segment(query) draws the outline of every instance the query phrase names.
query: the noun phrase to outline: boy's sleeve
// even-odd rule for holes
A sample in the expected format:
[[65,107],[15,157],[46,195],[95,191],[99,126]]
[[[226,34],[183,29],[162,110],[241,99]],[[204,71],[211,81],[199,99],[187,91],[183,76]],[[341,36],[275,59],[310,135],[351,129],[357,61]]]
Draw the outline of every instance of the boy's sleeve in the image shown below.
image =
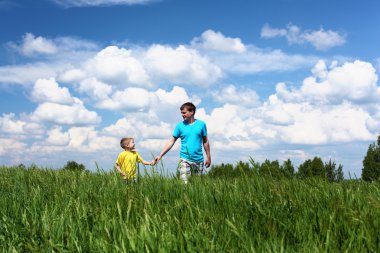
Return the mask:
[[139,154],[140,153],[136,152],[137,159],[135,160],[139,163],[142,163],[143,159],[142,158]]
[[119,165],[120,166],[121,165],[120,160],[121,155],[119,154],[115,162],[115,164]]

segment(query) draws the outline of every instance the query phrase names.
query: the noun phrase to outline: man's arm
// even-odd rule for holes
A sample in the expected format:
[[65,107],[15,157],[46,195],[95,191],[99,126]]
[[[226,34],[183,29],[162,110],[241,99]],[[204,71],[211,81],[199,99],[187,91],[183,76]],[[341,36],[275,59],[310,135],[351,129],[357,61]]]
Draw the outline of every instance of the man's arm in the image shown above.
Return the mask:
[[208,139],[206,135],[204,138],[203,136],[203,144],[205,151],[207,157],[205,163],[205,167],[208,168],[211,164],[211,156],[209,140]]
[[169,150],[170,150],[175,143],[177,139],[178,138],[176,138],[172,136],[168,142],[167,142],[162,150],[158,156],[156,156],[155,161],[156,164]]

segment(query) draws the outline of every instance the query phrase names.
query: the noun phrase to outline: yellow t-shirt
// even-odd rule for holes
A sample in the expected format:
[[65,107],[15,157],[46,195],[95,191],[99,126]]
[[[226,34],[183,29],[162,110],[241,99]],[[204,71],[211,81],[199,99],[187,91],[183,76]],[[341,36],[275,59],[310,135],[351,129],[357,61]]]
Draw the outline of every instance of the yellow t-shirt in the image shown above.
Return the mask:
[[116,159],[116,164],[120,166],[120,168],[125,175],[124,179],[128,179],[128,180],[136,178],[136,163],[142,163],[143,160],[139,154],[135,151],[127,151],[125,150],[119,154],[117,160]]

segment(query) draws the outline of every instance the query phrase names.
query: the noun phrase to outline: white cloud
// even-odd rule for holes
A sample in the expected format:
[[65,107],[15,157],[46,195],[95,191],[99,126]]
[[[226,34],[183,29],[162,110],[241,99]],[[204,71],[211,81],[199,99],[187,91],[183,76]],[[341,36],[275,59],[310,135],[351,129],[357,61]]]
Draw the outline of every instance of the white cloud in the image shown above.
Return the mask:
[[213,62],[225,72],[231,74],[253,74],[267,72],[286,72],[293,71],[307,67],[312,67],[319,58],[313,56],[295,55],[289,55],[280,50],[264,50],[256,48],[252,46],[248,46],[247,52],[243,54],[223,54],[213,55],[212,58]]
[[90,111],[85,108],[80,100],[75,99],[75,103],[71,105],[65,105],[48,102],[39,104],[35,111],[30,116],[33,121],[42,122],[49,122],[61,125],[91,125],[99,123],[101,120],[97,113],[94,111]]
[[204,32],[203,32],[200,38],[194,38],[191,43],[192,46],[196,48],[200,47],[201,48],[207,50],[212,50],[224,52],[229,52],[242,53],[246,52],[246,48],[239,38],[232,38],[224,36],[222,33],[213,31],[214,30],[208,30]]
[[55,81],[54,77],[49,79],[39,79],[37,80],[31,93],[31,97],[33,101],[38,102],[48,102],[62,104],[69,104],[69,105],[74,103],[74,99],[71,95],[69,91],[66,87],[59,87],[59,84]]
[[66,132],[62,131],[62,127],[54,127],[47,133],[48,137],[44,140],[40,141],[33,144],[30,149],[31,153],[35,155],[40,153],[47,154],[59,152],[73,152],[92,153],[101,151],[106,152],[104,151],[114,150],[118,145],[118,139],[114,137],[109,136],[101,135],[92,127],[73,127],[69,128]]
[[[168,108],[172,108],[173,106],[178,107],[184,103],[184,101],[192,101],[196,104],[201,101],[196,97],[190,98],[184,88],[176,86],[174,86],[171,91],[166,91],[162,89],[159,89],[155,91],[149,91],[145,89],[141,88],[133,87],[127,88],[121,91],[117,91],[108,97],[104,99],[99,99],[97,103],[96,102],[96,107],[104,109],[113,110],[127,110],[132,111],[137,110],[144,111],[151,109],[157,114],[161,113],[166,114]],[[156,109],[156,105],[160,105]]]
[[285,29],[279,29],[270,27],[269,24],[264,24],[261,31],[261,37],[263,38],[267,38],[282,37],[287,35],[287,30]]
[[99,81],[94,78],[90,78],[82,81],[79,86],[78,90],[79,92],[87,94],[89,96],[94,100],[103,100],[108,99],[108,97],[112,92],[112,86],[109,85],[105,83]]
[[319,61],[313,69],[313,75],[307,78],[303,82],[302,87],[298,90],[289,91],[285,84],[279,84],[276,89],[280,98],[289,101],[306,101],[322,103],[340,103],[345,100],[357,103],[367,101],[367,102],[376,101],[380,94],[380,89],[377,85],[378,75],[377,77],[376,71],[370,63],[357,60],[353,62],[347,62],[340,66],[332,65],[332,69],[327,69],[326,65],[323,61]]
[[70,69],[60,74],[57,78],[57,80],[67,83],[78,83],[85,79],[86,75],[84,71],[80,69],[74,68],[75,69]]
[[45,142],[51,145],[60,146],[66,146],[70,141],[70,135],[66,132],[62,132],[62,127],[56,126],[54,128],[50,129],[47,133],[48,136]]
[[242,106],[250,107],[254,107],[258,105],[260,102],[260,98],[257,93],[253,90],[248,88],[241,88],[237,89],[236,86],[232,85],[228,85],[228,86],[224,88],[220,88],[220,89],[213,92],[212,95],[215,100],[219,102],[225,103],[238,104]]
[[221,69],[206,58],[201,56],[196,50],[188,48],[182,45],[175,48],[159,45],[152,45],[147,51],[144,60],[146,63],[147,68],[151,75],[159,80],[167,80],[175,84],[194,84],[200,86],[207,86],[215,83],[222,77],[222,73]]
[[132,51],[123,48],[119,48],[115,46],[109,46],[98,53],[95,58],[91,59],[86,63],[84,67],[86,72],[88,76],[92,76],[103,82],[114,84],[122,84],[126,85],[129,84],[148,87],[151,86],[148,74],[143,66],[139,60],[132,56]]
[[284,83],[278,84],[276,88],[277,93],[271,96],[259,109],[259,117],[265,120],[285,143],[318,145],[322,144],[361,141],[368,141],[374,138],[377,133],[375,129],[380,123],[380,117],[375,113],[379,110],[373,107],[373,103],[377,103],[380,89],[377,85],[377,75],[371,64],[361,61],[347,62],[340,66],[332,64],[328,70],[325,63],[320,60],[312,70],[313,75],[306,78],[300,88],[293,87],[289,90]]
[[116,136],[120,137],[129,136],[139,139],[169,139],[172,133],[172,125],[165,122],[161,122],[153,124],[137,118],[131,117],[127,117],[129,118],[124,118],[120,119],[114,124],[108,126],[104,128],[102,132],[108,135],[112,136]]
[[318,30],[302,32],[299,27],[291,24],[287,25],[286,29],[279,29],[270,27],[267,23],[262,27],[261,36],[263,38],[286,37],[290,44],[302,44],[306,42],[311,44],[318,50],[327,50],[333,47],[340,46],[344,45],[346,41],[345,36],[346,35],[330,30],[325,31],[322,27]]
[[150,103],[151,93],[145,89],[132,87],[126,89],[122,91],[117,91],[111,96],[113,97],[98,102],[96,106],[99,108],[111,110],[127,109],[131,109],[135,110],[147,108]]
[[27,85],[34,84],[35,81],[41,78],[52,78],[56,77],[59,70],[68,67],[63,64],[54,64],[54,65],[46,63],[40,62],[32,63],[23,65],[7,66],[0,66],[0,83],[4,83],[8,84],[9,83],[23,85]]
[[0,135],[3,135],[9,137],[9,136],[13,136],[17,138],[25,139],[26,138],[31,139],[29,138],[37,137],[43,134],[44,130],[43,126],[39,124],[32,122],[28,121],[27,119],[23,120],[21,119],[17,119],[15,114],[13,113],[9,113],[11,114],[3,114],[0,118]]
[[79,7],[100,6],[104,6],[123,5],[130,5],[147,4],[152,2],[156,2],[159,0],[51,0],[60,5],[67,8],[72,7]]
[[0,138],[0,156],[11,154],[18,152],[21,150],[26,150],[24,149],[28,146],[24,143],[13,139],[5,138]]
[[47,55],[56,53],[58,50],[54,42],[48,39],[44,38],[40,36],[36,37],[32,34],[30,33],[26,33],[23,37],[21,44],[19,45],[10,42],[10,46],[14,48],[22,54],[26,56],[31,56],[41,54],[47,54]]

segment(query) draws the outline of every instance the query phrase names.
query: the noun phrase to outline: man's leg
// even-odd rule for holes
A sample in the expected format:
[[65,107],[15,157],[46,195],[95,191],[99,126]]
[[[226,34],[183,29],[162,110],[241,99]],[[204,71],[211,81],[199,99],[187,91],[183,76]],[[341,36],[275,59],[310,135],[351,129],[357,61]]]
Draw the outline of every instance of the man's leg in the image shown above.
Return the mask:
[[180,177],[185,184],[189,183],[188,182],[188,179],[191,175],[191,166],[189,162],[181,159],[180,162],[179,167]]

